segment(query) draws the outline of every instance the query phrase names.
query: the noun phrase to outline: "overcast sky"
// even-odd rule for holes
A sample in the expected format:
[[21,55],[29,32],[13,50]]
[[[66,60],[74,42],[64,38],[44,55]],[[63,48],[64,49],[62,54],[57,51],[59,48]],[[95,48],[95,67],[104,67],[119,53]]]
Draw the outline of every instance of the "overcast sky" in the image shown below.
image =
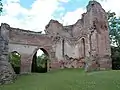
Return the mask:
[[[44,27],[49,23],[50,19],[54,19],[59,21],[60,22],[64,25],[68,25],[73,24],[80,18],[81,18],[81,14],[86,11],[86,5],[88,4],[89,0],[2,0],[3,2],[4,7],[3,14],[0,18],[0,23],[8,23],[10,26],[18,28],[25,29],[33,31],[44,31]],[[103,7],[106,11],[110,10],[116,12],[117,15],[120,16],[120,0],[98,0],[96,1],[100,2]]]

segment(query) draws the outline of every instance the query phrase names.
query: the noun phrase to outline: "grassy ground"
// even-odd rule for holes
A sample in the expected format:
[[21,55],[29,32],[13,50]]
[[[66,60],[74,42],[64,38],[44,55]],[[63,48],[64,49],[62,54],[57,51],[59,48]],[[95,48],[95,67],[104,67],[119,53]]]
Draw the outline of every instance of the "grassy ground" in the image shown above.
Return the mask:
[[86,73],[84,71],[77,69],[67,69],[69,70],[64,70],[54,71],[47,73],[41,73],[39,74],[37,73],[29,75],[25,75],[21,76],[17,79],[15,83],[8,85],[4,85],[0,86],[0,90],[120,90],[120,71],[102,71],[98,72]]

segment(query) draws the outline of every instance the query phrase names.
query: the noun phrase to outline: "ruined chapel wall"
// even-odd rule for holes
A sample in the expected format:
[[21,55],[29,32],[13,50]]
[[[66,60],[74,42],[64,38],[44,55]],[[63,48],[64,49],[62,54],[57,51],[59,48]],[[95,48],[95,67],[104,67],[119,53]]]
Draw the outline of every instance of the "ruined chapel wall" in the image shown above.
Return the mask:
[[[89,12],[89,17],[91,18],[90,21],[90,25],[91,25],[89,29],[90,37],[90,44],[91,42],[90,46],[91,56],[90,58],[91,62],[89,62],[88,71],[91,69],[89,68],[95,68],[96,66],[98,70],[98,68],[101,70],[111,69],[111,52],[110,47],[109,32],[108,33],[109,29],[108,26],[107,15],[105,11],[99,3],[95,1],[93,2],[94,1],[90,1],[87,7],[87,11]],[[95,62],[92,61],[95,60]],[[96,64],[97,66],[94,65]]]
[[2,34],[3,32],[2,36],[4,37],[4,35],[6,39],[7,37],[8,42],[7,40],[8,45],[7,43],[8,50],[7,53],[14,52],[12,51],[17,51],[21,56],[21,65],[20,69],[21,67],[20,73],[30,73],[31,71],[31,67],[33,56],[38,49],[42,48],[46,50],[49,54],[50,60],[51,58],[51,54],[52,50],[51,45],[52,44],[51,39],[50,37],[44,34],[44,35],[42,34],[30,31],[26,31],[21,29],[16,28],[12,28],[8,25],[7,24],[3,24],[1,25],[2,29]]
[[[90,1],[87,7],[87,12],[82,14],[82,18],[78,20],[75,24],[67,26],[64,26],[57,21],[55,20],[51,20],[49,24],[46,27],[46,31],[45,29],[46,34],[44,34],[44,35],[39,32],[40,33],[26,30],[28,31],[16,28],[13,28],[8,25],[2,25],[2,26],[6,31],[4,35],[4,30],[2,31],[3,35],[4,36],[9,36],[3,38],[7,38],[9,39],[5,39],[9,41],[9,50],[12,51],[13,49],[16,50],[20,51],[22,55],[22,66],[21,71],[24,72],[29,72],[30,70],[31,56],[30,58],[31,53],[28,53],[28,51],[31,52],[40,47],[46,48],[50,55],[51,61],[51,63],[53,63],[52,61],[54,60],[58,61],[58,64],[60,64],[59,61],[62,60],[67,63],[67,65],[66,67],[72,67],[72,65],[72,64],[76,58],[78,60],[76,61],[80,61],[79,58],[84,58],[84,60],[86,56],[90,57],[89,61],[93,62],[92,61],[91,56],[94,56],[98,58],[93,61],[99,61],[100,67],[102,66],[103,67],[107,66],[106,62],[110,61],[110,53],[111,53],[110,48],[109,39],[108,24],[105,12],[99,3],[95,1]],[[78,62],[75,61],[74,66],[78,63]],[[21,48],[21,50],[18,50],[18,48]],[[107,54],[109,57],[105,57]],[[84,40],[84,44],[83,42],[82,40]],[[27,50],[30,49],[31,47],[31,50]],[[71,65],[68,65],[70,63]],[[64,44],[63,42],[64,39]],[[23,51],[26,50],[25,52]]]
[[96,52],[100,55],[98,56],[103,56],[107,54],[111,55],[109,54],[111,54],[110,49],[110,45],[109,34],[109,30],[108,25],[107,16],[105,11],[102,7],[98,2],[95,2],[94,5],[91,1],[90,5],[92,8],[91,9],[91,13],[90,11],[91,15],[89,16],[93,18],[91,19],[92,25],[96,31],[94,31],[94,33],[97,32],[96,34],[96,38],[95,36],[97,43],[97,45],[96,43],[98,51]]
[[[80,58],[84,56],[85,59],[86,55],[88,57],[90,57],[89,60],[92,64],[93,63],[94,59],[96,63],[101,64],[96,67],[99,67],[100,65],[100,68],[110,68],[110,63],[109,61],[111,61],[110,58],[111,53],[110,48],[110,44],[108,28],[108,24],[106,15],[105,11],[99,3],[95,1],[90,1],[87,7],[87,12],[82,15],[82,19],[79,20],[74,24],[70,26],[67,26],[67,28],[64,26],[62,26],[66,28],[61,28],[63,32],[64,31],[68,31],[66,32],[70,35],[66,36],[68,35],[65,36],[59,32],[60,38],[63,38],[65,40],[64,43],[64,55],[67,55],[69,57],[76,58]],[[85,40],[85,46],[81,41],[81,40],[83,37]],[[85,57],[83,54],[83,48],[85,48]],[[55,30],[58,32],[61,29],[56,28]],[[56,27],[56,25],[54,26],[54,24],[52,28],[51,29],[52,31],[53,27]],[[92,65],[91,63],[91,67],[93,67]],[[58,51],[54,52],[57,53],[57,52]],[[107,63],[108,61],[109,63]],[[49,29],[48,30],[49,32]],[[63,57],[64,59],[64,56]],[[106,64],[103,64],[104,63]]]

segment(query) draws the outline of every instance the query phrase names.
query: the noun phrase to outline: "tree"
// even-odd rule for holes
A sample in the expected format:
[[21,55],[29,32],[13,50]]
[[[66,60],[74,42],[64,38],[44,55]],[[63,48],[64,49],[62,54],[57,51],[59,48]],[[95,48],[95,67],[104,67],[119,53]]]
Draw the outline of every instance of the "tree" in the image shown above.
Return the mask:
[[111,47],[111,52],[112,64],[112,68],[115,69],[120,69],[120,17],[116,17],[116,16],[115,12],[109,12],[111,11],[107,12],[109,25],[109,31],[110,29],[109,33],[110,31],[109,35],[110,33]]
[[42,55],[37,57],[37,72],[43,73],[47,72],[47,63],[49,59],[47,55],[43,54]]
[[107,12],[108,16],[109,28],[110,32],[110,36],[111,44],[114,45],[116,45],[119,49],[120,47],[120,17],[116,17],[116,16],[115,12],[111,12],[109,11]]
[[0,0],[0,15],[1,15],[3,8],[2,0]]
[[17,75],[18,74],[20,73],[20,67],[21,63],[20,65],[21,61],[20,63],[21,55],[15,51],[13,53],[12,51],[9,55],[9,61],[11,64],[13,68]]
[[15,66],[13,67],[20,67],[20,61],[21,55],[20,54],[16,52],[13,52],[9,54],[9,59],[11,64]]
[[47,55],[43,54],[42,55],[37,57],[37,66],[40,67],[45,68],[46,66],[46,64],[49,59]]

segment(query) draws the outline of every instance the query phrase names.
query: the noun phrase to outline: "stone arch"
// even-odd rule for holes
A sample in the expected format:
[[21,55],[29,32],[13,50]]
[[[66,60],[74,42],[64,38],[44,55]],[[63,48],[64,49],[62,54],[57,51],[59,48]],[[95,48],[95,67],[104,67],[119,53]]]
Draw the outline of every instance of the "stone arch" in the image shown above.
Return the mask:
[[43,48],[39,48],[46,54],[49,58],[49,54],[47,50]]
[[[43,52],[50,60],[50,55],[48,50],[44,47],[39,47],[35,49],[32,55],[32,59],[30,60],[32,60],[31,65],[31,72],[38,72],[34,69],[36,69],[37,61],[36,63],[37,55],[37,51],[39,50],[43,51]],[[46,72],[48,71],[48,61],[46,61],[46,64],[45,64],[47,68],[45,69],[47,69]]]
[[43,51],[50,59],[51,57],[51,55],[49,50],[45,47],[37,47],[33,52],[31,56],[32,58],[34,56],[39,49]]

